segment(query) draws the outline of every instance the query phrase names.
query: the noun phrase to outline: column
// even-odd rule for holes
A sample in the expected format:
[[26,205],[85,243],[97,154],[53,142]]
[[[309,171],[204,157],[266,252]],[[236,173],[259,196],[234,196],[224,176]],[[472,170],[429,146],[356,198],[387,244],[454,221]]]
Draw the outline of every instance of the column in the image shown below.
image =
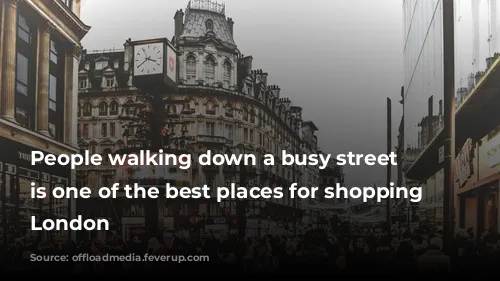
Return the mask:
[[69,49],[68,47],[65,56],[65,100],[64,98],[65,106],[65,114],[64,142],[69,145],[77,147],[77,127],[78,97],[77,99],[78,91],[78,67],[82,52],[81,46],[77,44],[73,44]]
[[1,93],[3,93],[2,108],[2,118],[15,122],[15,86],[16,64],[16,42],[17,14],[17,6],[20,1],[18,0],[7,0],[5,4],[4,36],[2,42],[9,42],[8,44],[4,44],[3,49],[2,80],[2,89]]
[[53,29],[49,22],[44,22],[39,27],[38,63],[37,104],[37,131],[43,135],[50,136],[48,129],[49,117],[48,119],[49,107],[49,76],[50,34]]
[[[65,91],[64,104],[65,102],[64,121],[64,143],[74,147],[78,147],[77,140],[77,125],[78,119],[77,115],[78,109],[78,67],[82,52],[81,46],[77,44],[74,44],[66,49],[65,58],[65,75],[64,79]],[[69,212],[69,219],[73,219],[76,218],[76,210],[77,200],[72,197]],[[76,170],[72,170],[71,177],[71,182],[72,186],[76,186],[77,175]],[[71,238],[74,242],[76,239],[76,231],[71,231]]]

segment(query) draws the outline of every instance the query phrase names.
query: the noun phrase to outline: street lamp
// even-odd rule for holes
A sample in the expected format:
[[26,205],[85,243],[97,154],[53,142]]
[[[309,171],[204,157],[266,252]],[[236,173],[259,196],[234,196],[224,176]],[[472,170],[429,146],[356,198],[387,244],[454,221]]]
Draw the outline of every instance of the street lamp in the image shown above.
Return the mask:
[[[158,95],[151,95],[145,94],[137,97],[135,102],[126,104],[123,107],[119,119],[129,122],[122,127],[126,129],[123,134],[124,147],[114,153],[123,154],[137,153],[141,150],[145,150],[158,151],[162,149],[164,153],[179,155],[186,151],[188,142],[193,139],[187,136],[188,131],[187,122],[183,120],[184,115],[189,115],[193,113],[187,100],[179,100],[165,99]],[[149,199],[144,206],[145,210],[145,222],[146,232],[150,238],[154,236],[159,232],[162,233],[164,230],[163,222],[164,208],[164,197],[159,195],[158,199]],[[165,184],[170,179],[161,177],[153,178],[131,178],[127,180],[138,181],[145,181],[149,185],[155,185],[160,186]],[[129,143],[131,135],[130,128],[137,128],[133,137],[142,144],[138,146]],[[175,131],[176,125],[181,125],[181,135],[177,136]],[[177,105],[184,105],[179,115],[177,111]]]

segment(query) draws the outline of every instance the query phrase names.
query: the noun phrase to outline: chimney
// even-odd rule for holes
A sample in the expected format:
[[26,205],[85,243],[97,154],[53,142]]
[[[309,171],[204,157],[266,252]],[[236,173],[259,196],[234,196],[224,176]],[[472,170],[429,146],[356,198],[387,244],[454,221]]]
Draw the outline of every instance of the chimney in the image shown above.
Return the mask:
[[182,10],[183,9],[181,9],[177,11],[174,17],[175,31],[175,36],[177,40],[180,36],[182,32],[184,19],[184,14]]
[[280,86],[274,85],[273,84],[272,89],[273,94],[276,98],[280,98],[280,90],[282,90],[278,87]]
[[243,60],[244,60],[244,64],[247,75],[251,73],[252,69],[252,65],[253,57],[251,56],[247,56],[249,57],[244,57]]
[[232,19],[233,18],[227,18],[227,23],[231,36],[233,36],[233,32],[234,22]]
[[475,79],[474,75],[472,72],[468,77],[468,90],[469,92],[473,90],[475,85],[474,83]]
[[267,83],[268,73],[262,72],[260,77],[262,84],[263,82],[264,87],[267,87]]

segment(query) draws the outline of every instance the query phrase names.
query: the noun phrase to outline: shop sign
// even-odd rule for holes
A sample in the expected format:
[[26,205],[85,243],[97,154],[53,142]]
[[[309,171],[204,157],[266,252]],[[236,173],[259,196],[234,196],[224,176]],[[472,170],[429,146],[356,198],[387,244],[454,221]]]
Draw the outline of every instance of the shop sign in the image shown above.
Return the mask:
[[31,155],[27,153],[25,153],[18,151],[18,159],[27,161],[31,163]]
[[455,166],[456,180],[459,184],[459,187],[463,187],[468,180],[473,174],[473,158],[474,154],[472,142],[472,139],[469,138],[465,143],[455,161]]

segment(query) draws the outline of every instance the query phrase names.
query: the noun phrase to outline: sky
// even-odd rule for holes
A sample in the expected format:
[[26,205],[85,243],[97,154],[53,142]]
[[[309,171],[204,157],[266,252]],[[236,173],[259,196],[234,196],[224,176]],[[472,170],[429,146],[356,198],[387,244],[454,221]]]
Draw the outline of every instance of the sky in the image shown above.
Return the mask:
[[[350,152],[380,154],[386,152],[386,97],[392,98],[392,147],[396,145],[397,129],[401,118],[400,89],[404,82],[403,63],[403,19],[402,0],[319,0],[300,1],[292,0],[256,0],[252,1],[226,0],[226,15],[234,20],[234,39],[241,53],[254,56],[253,67],[269,73],[269,84],[280,85],[282,97],[289,97],[294,105],[303,107],[303,120],[313,120],[319,129],[319,144],[323,152],[337,154]],[[87,50],[121,48],[127,37],[136,40],[164,37],[171,39],[174,33],[173,17],[177,9],[186,9],[188,0],[82,0],[81,18],[91,29],[81,43]],[[345,167],[346,186],[365,186],[380,183],[384,187],[386,167],[376,166]],[[392,180],[396,181],[395,171]]]

